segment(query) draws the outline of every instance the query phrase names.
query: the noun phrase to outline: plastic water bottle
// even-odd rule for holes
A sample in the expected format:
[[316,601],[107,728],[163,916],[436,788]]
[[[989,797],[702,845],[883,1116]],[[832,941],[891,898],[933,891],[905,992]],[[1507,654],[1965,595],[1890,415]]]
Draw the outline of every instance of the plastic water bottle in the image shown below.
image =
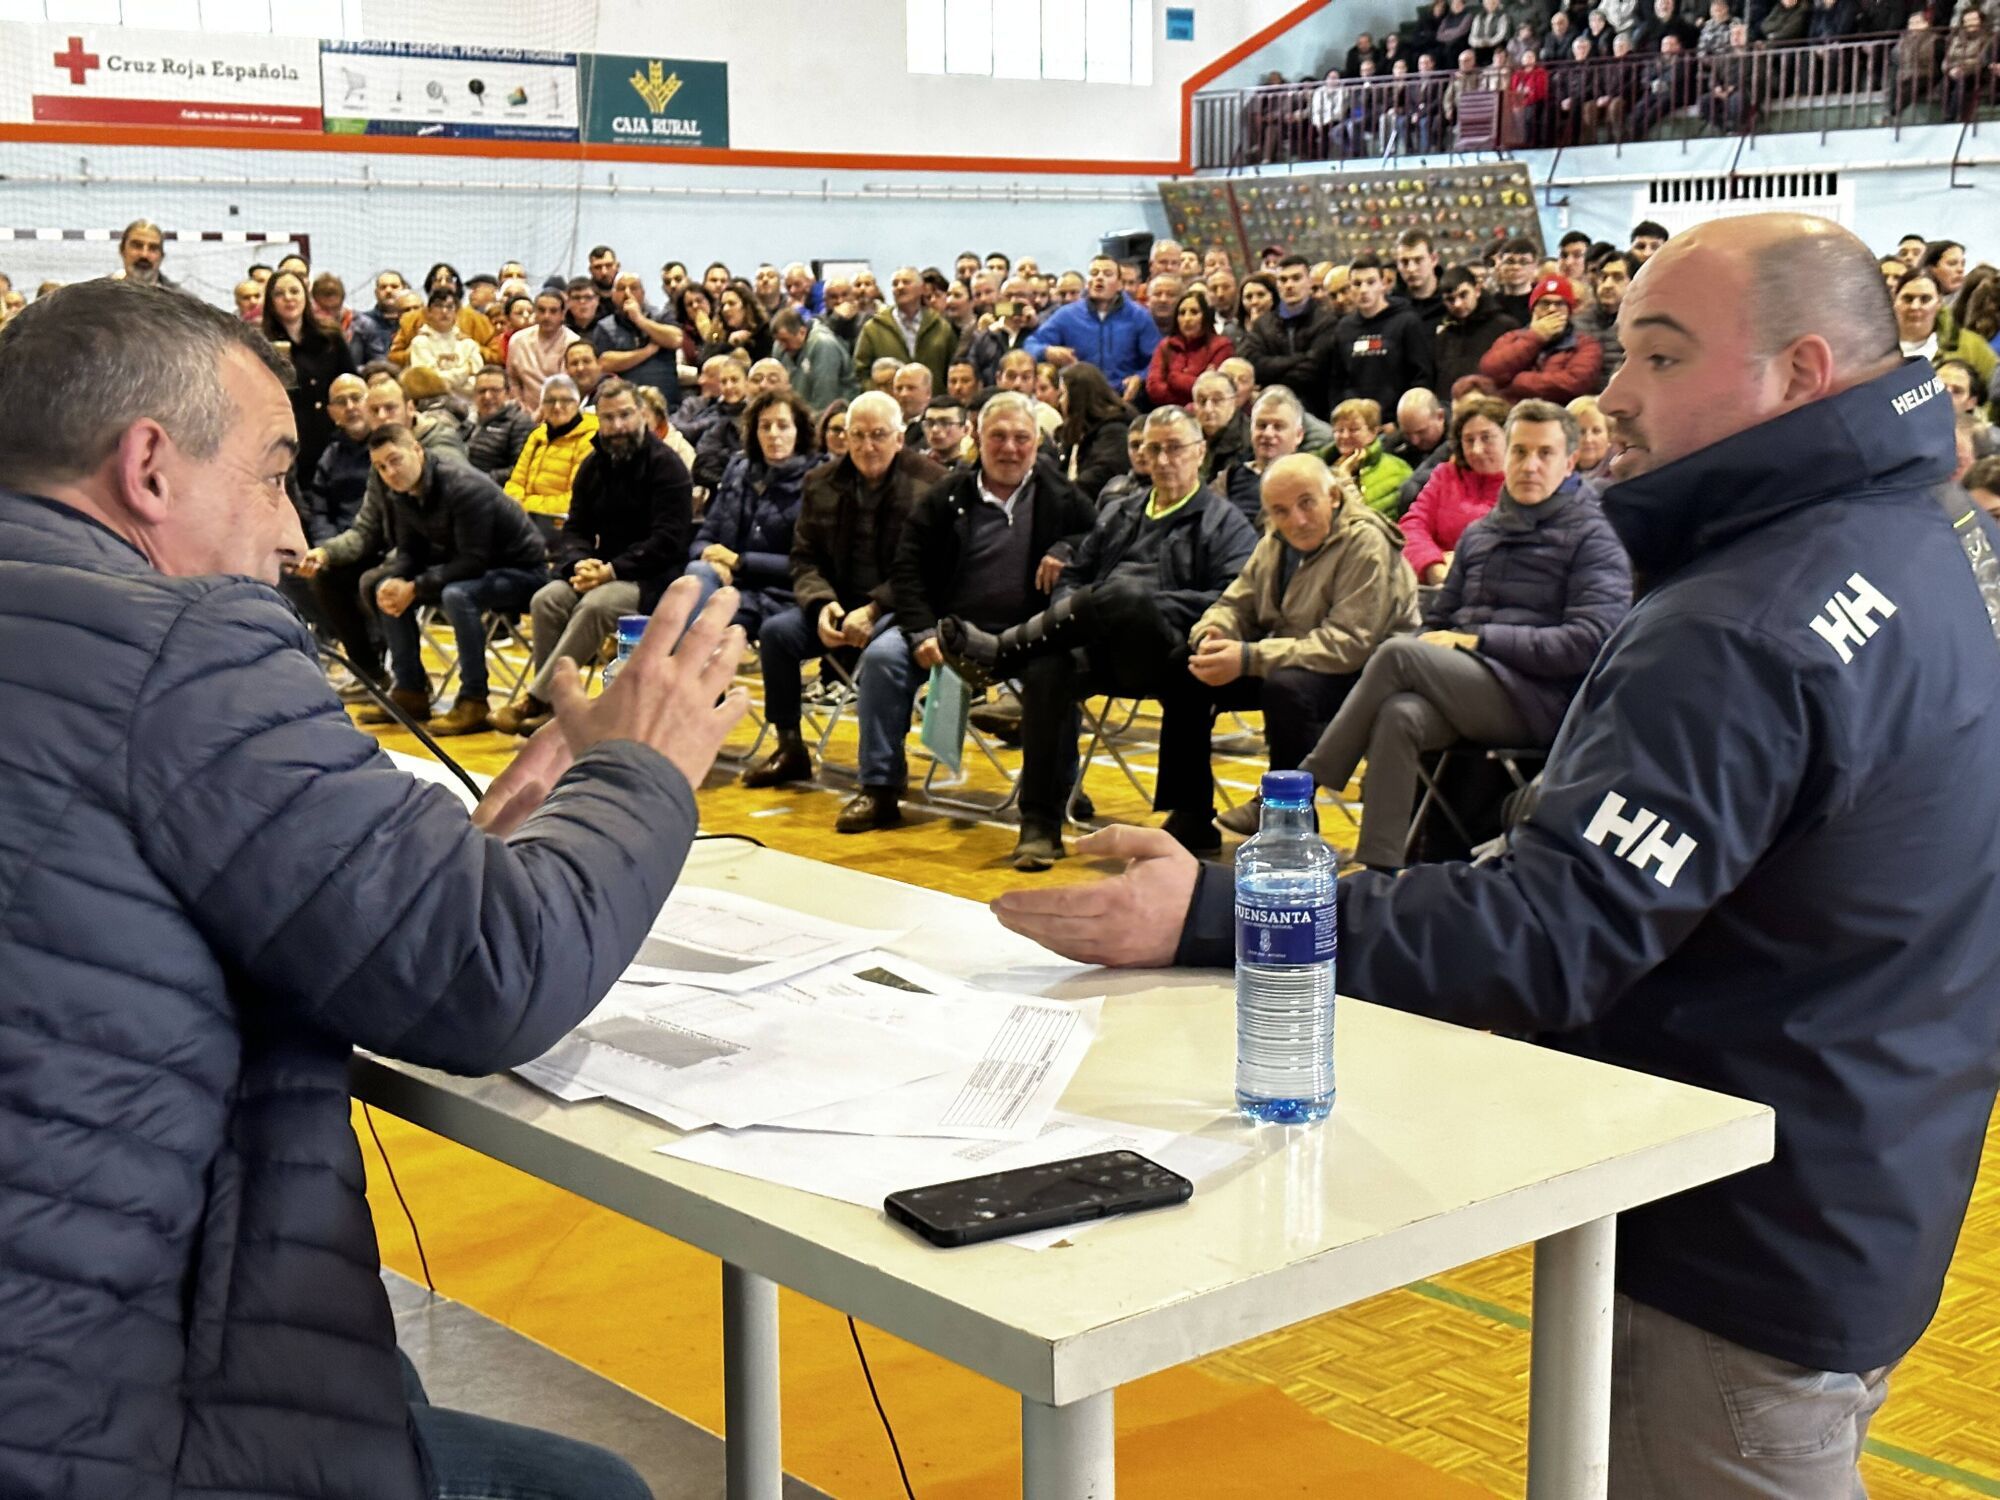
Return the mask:
[[608,689],[618,673],[637,647],[649,622],[649,617],[643,614],[628,614],[619,616],[616,628],[616,653],[613,660],[605,665],[602,675],[603,688]]
[[1325,1118],[1333,1105],[1337,926],[1336,855],[1313,827],[1314,782],[1303,771],[1273,771],[1261,778],[1261,831],[1238,850],[1235,877],[1237,1053],[1235,1092],[1238,1107],[1248,1118],[1269,1123],[1300,1124]]

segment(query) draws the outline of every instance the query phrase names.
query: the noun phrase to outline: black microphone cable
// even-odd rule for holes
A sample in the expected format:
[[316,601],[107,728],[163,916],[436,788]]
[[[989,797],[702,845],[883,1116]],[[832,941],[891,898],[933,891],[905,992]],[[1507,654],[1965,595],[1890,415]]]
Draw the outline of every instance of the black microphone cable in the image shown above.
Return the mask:
[[[450,756],[425,727],[402,710],[371,676],[359,670],[342,652],[320,641],[317,646],[323,656],[346,669],[380,707],[421,742],[431,754],[463,784],[476,801],[484,797],[485,789],[454,759]],[[762,840],[741,832],[696,832],[694,841],[740,841],[759,848],[769,847]]]

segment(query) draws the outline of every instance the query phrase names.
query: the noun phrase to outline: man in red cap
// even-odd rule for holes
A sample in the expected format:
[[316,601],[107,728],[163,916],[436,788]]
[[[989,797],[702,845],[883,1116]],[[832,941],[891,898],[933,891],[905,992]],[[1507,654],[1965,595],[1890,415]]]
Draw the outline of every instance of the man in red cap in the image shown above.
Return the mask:
[[1570,281],[1557,273],[1542,277],[1528,294],[1532,320],[1527,327],[1500,335],[1481,360],[1480,373],[1505,400],[1540,399],[1565,404],[1579,396],[1596,394],[1603,388],[1603,350],[1597,338],[1576,328],[1572,320],[1578,297]]

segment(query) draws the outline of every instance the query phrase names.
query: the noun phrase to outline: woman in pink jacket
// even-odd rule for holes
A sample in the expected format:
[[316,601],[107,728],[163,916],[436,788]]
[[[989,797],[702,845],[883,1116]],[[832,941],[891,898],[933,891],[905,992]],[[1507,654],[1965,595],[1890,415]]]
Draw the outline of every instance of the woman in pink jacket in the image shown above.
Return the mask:
[[1232,341],[1215,332],[1213,312],[1205,292],[1198,288],[1184,292],[1175,307],[1175,331],[1157,344],[1146,379],[1147,391],[1155,407],[1172,405],[1187,406],[1193,401],[1193,386],[1201,375],[1215,369],[1236,353]]
[[1492,396],[1475,394],[1463,397],[1454,405],[1450,458],[1439,465],[1399,523],[1405,539],[1404,556],[1422,585],[1437,585],[1445,579],[1457,544],[1465,530],[1494,507],[1504,480],[1504,426],[1509,403]]

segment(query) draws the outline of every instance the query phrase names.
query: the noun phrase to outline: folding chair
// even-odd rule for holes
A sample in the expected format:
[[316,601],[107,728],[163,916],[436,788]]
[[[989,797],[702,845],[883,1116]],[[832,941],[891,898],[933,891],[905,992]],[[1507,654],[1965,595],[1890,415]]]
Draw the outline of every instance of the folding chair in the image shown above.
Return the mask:
[[[835,730],[857,698],[853,676],[831,652],[821,659],[835,676],[843,691],[831,699],[801,695],[801,731],[809,740],[822,768],[851,779],[859,776],[859,765],[829,764],[824,753]],[[748,715],[757,732],[748,747],[740,751],[725,750],[718,753],[717,760],[740,767],[755,762],[776,732],[761,709],[753,703]],[[748,686],[762,686],[761,667],[754,642],[738,665],[736,682]]]
[[[1079,695],[1077,708],[1088,737],[1085,749],[1079,756],[1077,774],[1065,807],[1065,816],[1071,822],[1081,824],[1087,821],[1080,813],[1086,779],[1100,749],[1107,753],[1136,793],[1150,804],[1155,791],[1141,782],[1118,743],[1138,719],[1143,700],[1102,697],[1101,707],[1092,708],[1092,698]],[[1125,705],[1123,718],[1113,726],[1121,705]]]
[[[970,778],[967,770],[950,775],[943,762],[930,755],[927,749],[919,749],[930,760],[917,794],[925,804],[979,816],[994,817],[1011,811],[1018,804],[1020,771],[1002,762],[993,738],[968,721],[966,732],[970,745],[1007,783],[1007,793],[997,800],[972,794],[953,794],[950,789],[965,785]],[[928,691],[928,684],[918,694],[918,713],[920,718]],[[1001,691],[1009,696],[1015,696],[1011,684],[1001,683]]]
[[[1468,849],[1481,841],[1467,828],[1467,817],[1451,804],[1440,785],[1454,756],[1500,767],[1516,791],[1525,789],[1547,755],[1546,747],[1484,747],[1465,742],[1436,752],[1433,758],[1418,757],[1417,776],[1422,791],[1413,814],[1404,849],[1405,863],[1415,862],[1427,820],[1434,810]],[[1533,761],[1534,769],[1524,773],[1522,762]]]
[[[516,654],[502,650],[499,638],[504,630],[519,636],[511,621],[497,613],[487,612],[482,615],[485,626],[483,641],[490,679],[497,679],[512,698],[519,696],[526,688],[531,660],[516,660]],[[422,640],[439,658],[442,664],[434,690],[434,699],[443,699],[449,694],[452,683],[459,677],[461,665],[455,634],[438,606],[427,606],[418,619]]]
[[812,744],[813,753],[822,773],[829,773],[850,780],[857,780],[861,772],[858,763],[835,763],[828,758],[827,748],[837,728],[847,715],[849,708],[858,705],[858,692],[853,673],[837,652],[830,651],[821,658],[822,672],[830,672],[845,691],[831,697],[809,698],[802,696],[801,730]]
[[[756,736],[747,748],[739,752],[725,748],[718,753],[717,760],[726,764],[744,766],[755,762],[774,733],[768,721],[754,701],[746,716],[756,728]],[[761,669],[754,641],[739,662],[734,683],[747,686],[761,686]]]

